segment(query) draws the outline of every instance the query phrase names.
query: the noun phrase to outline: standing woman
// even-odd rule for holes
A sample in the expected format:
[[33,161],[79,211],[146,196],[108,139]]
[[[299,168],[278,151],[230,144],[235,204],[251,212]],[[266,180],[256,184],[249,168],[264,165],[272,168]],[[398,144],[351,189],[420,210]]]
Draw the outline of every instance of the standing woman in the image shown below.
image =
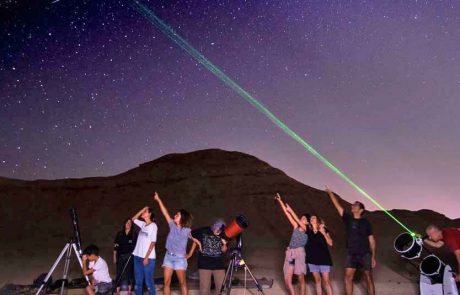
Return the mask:
[[309,239],[306,248],[306,260],[309,269],[312,273],[315,281],[316,293],[318,295],[322,295],[322,287],[325,290],[327,295],[332,295],[332,289],[330,281],[330,272],[332,265],[332,261],[328,247],[332,247],[333,243],[325,223],[315,214],[310,217],[310,227],[307,232]]
[[181,209],[175,214],[173,219],[164,205],[157,192],[154,193],[154,201],[156,201],[169,226],[169,231],[166,242],[166,253],[162,267],[164,268],[164,295],[170,295],[171,293],[170,286],[173,273],[175,271],[181,287],[181,294],[186,295],[188,292],[186,282],[187,259],[193,255],[193,251],[187,255],[186,251],[188,239],[192,239],[198,245],[201,252],[201,245],[199,241],[191,237],[191,228],[193,217],[190,213],[183,209]]
[[[225,277],[225,272],[224,253],[228,250],[227,241],[221,238],[221,233],[225,227],[225,223],[222,219],[218,219],[210,226],[192,230],[192,236],[200,241],[202,245],[202,250],[198,257],[198,269],[199,275],[200,295],[211,295],[211,279],[214,278],[215,288],[215,294],[219,294]],[[190,251],[193,252],[196,245],[194,242]]]
[[[126,219],[121,230],[117,233],[114,242],[113,258],[113,262],[116,266],[117,272],[117,280],[119,281],[119,285],[116,286],[116,294],[118,295],[120,290],[120,285],[127,284],[128,286],[128,295],[132,294],[131,293],[131,289],[133,285],[134,281],[134,277],[133,273],[134,267],[133,259],[129,259],[132,253],[136,244],[136,236],[133,229],[133,224],[131,219]],[[123,275],[122,274],[124,267],[125,269]]]
[[[149,295],[155,295],[156,293],[154,282],[154,271],[156,258],[155,247],[157,236],[157,226],[154,221],[154,216],[152,208],[144,207],[131,219],[140,229],[136,245],[133,252],[134,260],[135,290],[136,295],[143,295],[143,286],[144,278],[147,287]],[[139,220],[140,216],[144,221]]]
[[281,197],[278,193],[275,198],[279,203],[284,213],[293,227],[293,231],[289,245],[286,252],[283,270],[285,283],[287,289],[290,295],[294,295],[295,291],[292,282],[292,278],[294,274],[297,275],[300,287],[300,294],[304,295],[306,291],[305,274],[306,276],[305,251],[305,247],[308,237],[306,233],[308,222],[308,214],[303,214],[300,219],[290,207],[282,201]]

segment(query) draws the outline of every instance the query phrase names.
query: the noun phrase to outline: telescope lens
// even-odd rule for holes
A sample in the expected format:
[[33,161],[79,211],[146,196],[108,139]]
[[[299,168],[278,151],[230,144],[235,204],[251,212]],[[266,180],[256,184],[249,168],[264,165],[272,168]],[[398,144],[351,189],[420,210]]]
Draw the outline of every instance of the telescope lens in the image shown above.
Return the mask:
[[425,257],[421,263],[420,266],[420,271],[424,274],[428,276],[432,276],[437,275],[439,274],[441,269],[442,263],[438,257],[433,255],[428,255],[430,256]]

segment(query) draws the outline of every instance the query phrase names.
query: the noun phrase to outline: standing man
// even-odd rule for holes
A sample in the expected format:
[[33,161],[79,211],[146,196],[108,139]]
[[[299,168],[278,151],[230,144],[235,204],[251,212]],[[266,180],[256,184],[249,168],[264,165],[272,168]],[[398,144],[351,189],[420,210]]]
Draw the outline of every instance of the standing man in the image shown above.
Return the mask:
[[330,197],[331,200],[345,224],[346,228],[347,242],[347,257],[345,267],[345,290],[347,295],[353,294],[353,278],[355,273],[358,268],[363,269],[365,278],[366,278],[369,295],[375,295],[375,288],[373,279],[372,270],[376,265],[375,252],[375,240],[372,231],[371,223],[366,219],[361,217],[366,207],[361,202],[357,201],[351,205],[351,212],[346,212],[339,202],[334,193],[326,186],[326,191]]
[[[429,238],[424,240],[425,243],[435,248],[439,248],[446,244],[455,255],[457,260],[459,272],[460,273],[460,228],[454,228],[456,227],[448,228],[443,228],[442,230],[437,226],[432,224],[426,227],[426,233]],[[456,282],[460,282],[460,275],[458,273],[455,278]]]

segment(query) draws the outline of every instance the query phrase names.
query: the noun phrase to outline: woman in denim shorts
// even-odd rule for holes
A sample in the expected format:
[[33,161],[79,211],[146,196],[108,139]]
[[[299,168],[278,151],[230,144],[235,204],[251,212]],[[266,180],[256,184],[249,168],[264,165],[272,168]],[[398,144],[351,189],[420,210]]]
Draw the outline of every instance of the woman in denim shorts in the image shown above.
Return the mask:
[[201,243],[191,236],[191,227],[193,218],[191,214],[182,208],[171,218],[170,214],[157,193],[155,191],[154,199],[158,204],[169,226],[169,231],[166,242],[166,252],[162,267],[164,270],[164,295],[170,295],[171,293],[170,286],[173,273],[175,271],[181,287],[181,294],[186,295],[187,293],[186,277],[187,259],[192,256],[193,252],[186,253],[187,244],[189,239],[196,243],[201,251]]
[[306,247],[306,260],[309,270],[313,275],[315,282],[316,294],[322,294],[322,287],[325,290],[327,295],[332,295],[332,289],[329,276],[332,264],[332,262],[328,247],[332,247],[333,243],[328,230],[323,221],[316,215],[312,214],[310,218],[310,226],[307,232],[309,238]]
[[288,204],[283,202],[281,197],[278,193],[275,198],[275,199],[279,204],[285,215],[293,227],[293,231],[289,245],[286,250],[283,269],[285,285],[287,290],[290,295],[295,295],[295,290],[292,281],[293,276],[296,275],[298,279],[299,283],[300,294],[305,294],[306,290],[306,286],[305,277],[306,273],[305,254],[305,249],[304,247],[308,240],[307,233],[306,235],[309,214],[302,214],[300,218],[297,215]]

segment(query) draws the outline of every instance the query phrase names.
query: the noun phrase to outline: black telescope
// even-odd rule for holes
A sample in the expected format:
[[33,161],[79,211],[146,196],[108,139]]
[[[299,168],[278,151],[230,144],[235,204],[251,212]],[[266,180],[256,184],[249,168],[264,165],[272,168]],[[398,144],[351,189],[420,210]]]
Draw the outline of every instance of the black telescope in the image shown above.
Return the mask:
[[410,233],[404,232],[397,237],[394,242],[394,247],[397,252],[401,254],[402,257],[409,259],[415,259],[420,257],[423,249],[423,242],[421,238],[412,236]]
[[432,254],[425,257],[420,264],[420,272],[424,275],[428,277],[435,283],[442,283],[443,281],[443,277],[445,268],[445,264],[436,256]]
[[75,208],[70,208],[69,211],[73,228],[74,236],[74,242],[76,246],[77,250],[81,257],[82,254],[81,239],[81,238],[77,215],[76,210]]

